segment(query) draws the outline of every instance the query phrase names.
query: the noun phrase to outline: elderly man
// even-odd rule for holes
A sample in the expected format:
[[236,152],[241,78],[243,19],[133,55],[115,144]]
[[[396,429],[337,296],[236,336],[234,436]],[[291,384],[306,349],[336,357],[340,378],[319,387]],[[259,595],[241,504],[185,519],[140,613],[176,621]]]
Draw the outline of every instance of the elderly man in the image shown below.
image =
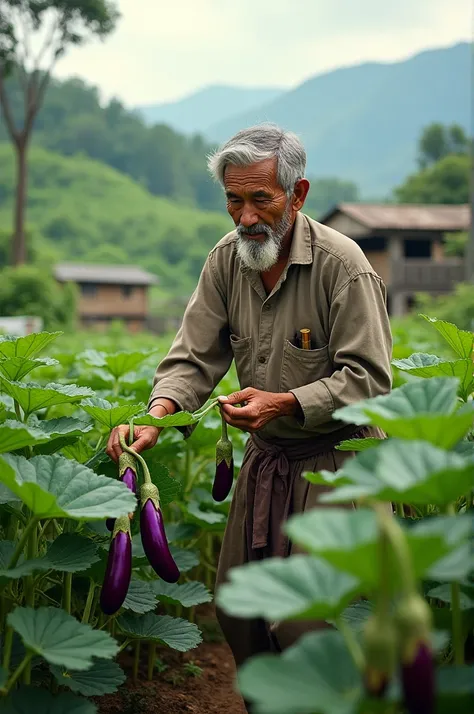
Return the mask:
[[[209,159],[210,170],[224,187],[228,211],[236,227],[210,252],[176,338],[167,356],[157,368],[148,411],[158,417],[183,409],[194,411],[203,405],[235,359],[241,391],[222,399],[222,410],[227,423],[251,434],[234,494],[219,562],[218,583],[223,581],[229,568],[272,555],[287,556],[291,548],[280,528],[289,515],[314,507],[321,489],[301,478],[302,471],[337,470],[348,455],[334,449],[341,440],[368,434],[369,430],[341,424],[331,418],[336,409],[369,397],[387,393],[391,387],[391,337],[383,283],[355,242],[301,213],[310,186],[305,176],[306,152],[297,137],[269,124],[240,131]],[[219,621],[238,665],[254,653],[287,647],[300,635],[301,627],[294,624],[269,627],[261,620],[237,621],[219,612]],[[134,448],[138,451],[155,446],[160,431],[151,427],[136,427]],[[121,452],[116,429],[109,439],[108,454],[115,460]],[[310,329],[310,345],[302,344],[297,338],[302,329]],[[127,435],[127,427],[118,427]]]

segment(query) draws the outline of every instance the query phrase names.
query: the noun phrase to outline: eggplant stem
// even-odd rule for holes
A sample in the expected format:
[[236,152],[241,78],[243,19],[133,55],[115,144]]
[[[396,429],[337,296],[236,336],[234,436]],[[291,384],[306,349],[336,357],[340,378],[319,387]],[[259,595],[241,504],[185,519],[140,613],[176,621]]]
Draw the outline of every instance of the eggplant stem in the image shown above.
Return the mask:
[[81,622],[86,625],[89,621],[90,616],[95,593],[95,584],[91,578],[87,597]]
[[138,680],[138,675],[140,659],[140,655],[141,643],[139,639],[135,644],[135,648],[133,666],[133,682],[136,684]]
[[119,437],[120,445],[122,449],[136,458],[142,466],[144,477],[145,483],[152,483],[151,476],[146,462],[143,458],[139,453],[132,449],[126,444],[123,434],[120,434]]
[[153,679],[155,663],[156,653],[156,644],[150,641],[148,649],[148,669],[147,673],[148,681],[152,681]]

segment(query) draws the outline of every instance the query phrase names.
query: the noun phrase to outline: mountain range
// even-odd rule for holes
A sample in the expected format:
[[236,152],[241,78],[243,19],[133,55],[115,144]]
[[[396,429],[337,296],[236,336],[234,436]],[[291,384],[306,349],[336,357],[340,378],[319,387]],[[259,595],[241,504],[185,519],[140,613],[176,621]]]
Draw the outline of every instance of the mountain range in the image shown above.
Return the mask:
[[448,124],[457,123],[469,132],[471,65],[472,44],[459,43],[450,47],[426,50],[403,61],[390,63],[371,62],[342,68],[315,76],[289,90],[265,89],[250,90],[231,87],[209,87],[177,102],[141,110],[149,121],[165,121],[185,132],[200,132],[211,142],[221,142],[243,127],[266,121],[274,122],[285,128],[296,132],[304,141],[308,157],[307,174],[316,177],[335,177],[356,182],[363,197],[382,199],[416,167],[417,143],[423,128],[433,122]]

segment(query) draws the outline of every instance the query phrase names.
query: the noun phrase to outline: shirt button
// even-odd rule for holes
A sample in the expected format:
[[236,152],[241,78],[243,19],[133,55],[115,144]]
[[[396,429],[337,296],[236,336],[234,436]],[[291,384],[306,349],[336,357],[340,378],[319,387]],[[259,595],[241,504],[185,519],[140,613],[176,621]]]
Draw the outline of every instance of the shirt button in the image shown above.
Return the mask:
[[258,359],[259,363],[264,364],[266,361],[266,357],[264,355],[260,355]]
[[265,311],[269,311],[271,309],[271,305],[267,303],[264,305],[264,309]]

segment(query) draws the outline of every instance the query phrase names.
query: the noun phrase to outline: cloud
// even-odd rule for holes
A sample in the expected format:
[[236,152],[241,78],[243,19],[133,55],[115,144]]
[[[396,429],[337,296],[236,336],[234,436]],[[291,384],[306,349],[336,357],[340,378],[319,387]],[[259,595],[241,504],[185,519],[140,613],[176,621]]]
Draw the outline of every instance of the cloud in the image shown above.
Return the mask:
[[396,3],[382,3],[378,0],[334,0],[330,3],[322,0],[241,0],[237,3],[226,0],[176,0],[172,3],[153,0],[118,0],[122,16],[117,29],[104,43],[95,41],[84,47],[72,50],[58,65],[57,74],[62,77],[77,75],[98,86],[105,98],[117,96],[128,105],[171,100],[205,85],[220,83],[251,86],[294,86],[310,76],[340,66],[373,60],[392,61],[401,59],[425,48],[448,45],[470,37],[470,0],[400,0]]

